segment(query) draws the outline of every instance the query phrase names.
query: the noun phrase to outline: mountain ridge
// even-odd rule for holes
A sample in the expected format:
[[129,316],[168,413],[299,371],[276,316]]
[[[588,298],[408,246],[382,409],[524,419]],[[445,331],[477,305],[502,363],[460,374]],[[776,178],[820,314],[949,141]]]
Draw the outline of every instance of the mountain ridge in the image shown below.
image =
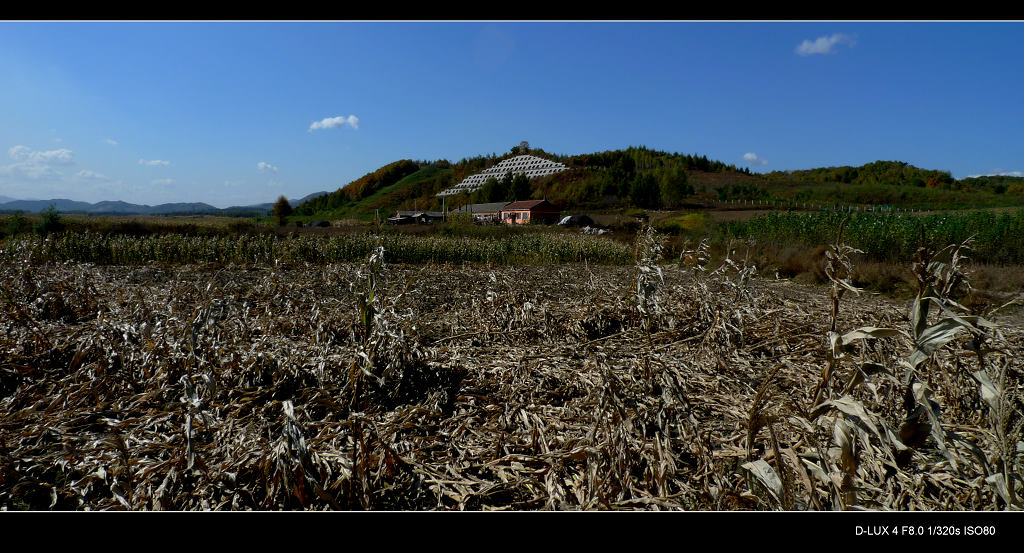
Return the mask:
[[[0,203],[0,213],[10,213],[18,211],[29,213],[41,213],[51,206],[61,213],[97,215],[154,215],[187,214],[233,215],[240,214],[250,215],[257,213],[265,215],[272,211],[273,202],[269,202],[244,206],[232,206],[225,208],[220,208],[201,202],[176,202],[153,205],[131,203],[119,200],[106,200],[94,203],[73,200],[62,198],[56,198],[45,200],[13,200]],[[288,199],[295,206],[327,193],[326,191],[313,193],[298,199]]]
[[[906,162],[880,160],[856,166],[830,166],[759,173],[694,154],[671,153],[634,146],[624,149],[569,155],[552,154],[536,147],[528,153],[568,164],[569,171],[531,181],[530,196],[552,200],[564,208],[635,206],[645,208],[674,208],[686,201],[738,201],[780,199],[802,202],[813,201],[877,204],[908,204],[922,197],[928,204],[970,203],[971,194],[982,193],[988,203],[1024,204],[1024,176],[982,175],[956,179],[947,171],[920,168]],[[330,192],[322,191],[289,201],[298,216],[371,218],[382,210],[407,209],[442,209],[445,205],[435,194],[520,152],[518,145],[504,154],[481,155],[452,162],[445,159],[433,161],[404,159],[387,164]],[[2,201],[10,199],[0,195],[0,213],[44,211],[52,205],[59,212],[101,215],[152,215],[197,214],[233,216],[266,216],[272,212],[273,202],[218,208],[202,202],[165,203],[153,206],[114,200],[91,203],[66,199]],[[450,198],[448,204],[491,201],[510,194],[507,182],[491,189]]]

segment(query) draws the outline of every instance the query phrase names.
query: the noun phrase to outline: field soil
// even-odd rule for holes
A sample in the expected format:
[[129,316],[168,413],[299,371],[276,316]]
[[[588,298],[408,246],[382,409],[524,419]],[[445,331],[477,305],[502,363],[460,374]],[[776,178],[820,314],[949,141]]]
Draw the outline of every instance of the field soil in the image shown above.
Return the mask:
[[[937,350],[914,378],[936,406],[945,435],[918,431],[930,420],[908,408],[905,360],[912,352],[908,304],[865,293],[843,295],[834,324],[840,335],[863,326],[901,331],[836,347],[829,337],[833,304],[827,287],[754,279],[737,266],[710,274],[672,263],[639,279],[638,267],[575,266],[403,266],[363,264],[274,266],[100,266],[66,263],[3,267],[0,348],[0,508],[39,510],[471,510],[1004,509],[1016,499],[985,478],[1000,473],[999,451],[1013,471],[1012,428],[1020,429],[1023,336],[1019,314],[989,316],[1001,334],[989,336],[983,367],[966,330]],[[999,392],[1008,404],[1005,421],[996,420],[971,373],[982,369],[1002,377]],[[894,447],[896,433],[908,447]]]

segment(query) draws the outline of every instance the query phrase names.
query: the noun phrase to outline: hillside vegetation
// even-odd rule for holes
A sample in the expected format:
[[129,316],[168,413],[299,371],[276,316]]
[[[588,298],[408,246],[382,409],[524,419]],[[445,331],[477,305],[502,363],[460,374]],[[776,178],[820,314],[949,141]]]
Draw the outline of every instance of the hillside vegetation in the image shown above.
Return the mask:
[[[492,179],[479,191],[446,199],[449,208],[468,203],[533,199],[547,199],[563,208],[586,208],[628,205],[652,209],[677,207],[697,192],[692,181],[708,189],[713,180],[702,179],[694,174],[713,173],[733,176],[733,181],[744,182],[756,178],[746,170],[701,156],[677,154],[632,147],[628,149],[570,156],[550,154],[540,149],[531,149],[530,154],[560,162],[568,166],[569,171],[528,181],[524,184],[510,176],[500,180]],[[519,153],[516,149],[505,154],[465,158],[453,164],[447,160],[427,161],[402,160],[389,164],[350,183],[330,194],[308,201],[295,210],[295,215],[328,218],[372,218],[377,210],[388,212],[398,209],[441,210],[443,201],[436,194]]]
[[1024,205],[1024,178],[1004,176],[982,176],[957,180],[947,171],[922,169],[900,161],[877,161],[857,167],[845,166],[792,171],[776,171],[763,175],[766,189],[773,191],[775,197],[791,199],[798,202],[832,202],[848,204],[891,205],[920,209],[954,209],[974,207],[990,207],[1006,205]]
[[552,154],[536,147],[527,153],[565,164],[570,170],[530,180],[508,176],[501,180],[491,179],[475,193],[452,196],[443,201],[436,194],[521,152],[515,147],[507,153],[465,158],[455,163],[446,160],[426,161],[402,160],[393,162],[346,185],[332,193],[304,203],[295,210],[295,215],[311,218],[350,218],[368,220],[401,209],[441,210],[466,204],[545,198],[564,210],[677,209],[688,204],[740,201],[892,206],[914,209],[950,209],[1024,205],[1024,177],[986,176],[956,180],[948,171],[922,169],[901,161],[877,161],[857,167],[846,166],[752,174],[751,170],[693,154],[669,153],[640,146],[619,150],[571,155]]

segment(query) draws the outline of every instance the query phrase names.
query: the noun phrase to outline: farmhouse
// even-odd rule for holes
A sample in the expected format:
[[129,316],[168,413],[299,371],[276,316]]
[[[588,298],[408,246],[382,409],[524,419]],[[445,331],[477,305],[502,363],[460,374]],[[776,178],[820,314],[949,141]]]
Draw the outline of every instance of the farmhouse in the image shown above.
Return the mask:
[[492,202],[494,203],[471,204],[465,205],[451,211],[451,213],[471,213],[473,217],[473,221],[481,223],[498,222],[501,211],[509,202]]
[[396,215],[387,219],[387,223],[396,225],[407,224],[428,224],[443,220],[445,215],[441,212],[433,211],[406,211],[398,210]]
[[560,210],[555,206],[546,200],[528,200],[513,202],[506,205],[500,213],[501,221],[508,224],[523,224],[536,223],[551,224],[557,222],[560,217]]

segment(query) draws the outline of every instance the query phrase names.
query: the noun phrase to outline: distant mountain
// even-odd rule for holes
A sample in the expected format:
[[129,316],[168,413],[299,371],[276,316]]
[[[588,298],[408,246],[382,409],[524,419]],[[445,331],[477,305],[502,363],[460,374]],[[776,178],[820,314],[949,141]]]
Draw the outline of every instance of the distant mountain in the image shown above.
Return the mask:
[[8,212],[19,211],[34,213],[42,212],[52,205],[57,211],[70,213],[73,212],[85,212],[93,207],[93,204],[65,199],[53,199],[49,200],[16,200],[0,204],[0,210]]
[[8,212],[21,211],[29,213],[38,213],[44,211],[52,206],[61,213],[100,215],[160,214],[191,213],[207,213],[221,211],[217,208],[206,203],[170,203],[153,206],[133,204],[121,201],[103,201],[95,204],[64,199],[25,201],[17,200],[0,204],[0,212]]
[[[9,213],[19,211],[30,213],[40,213],[52,206],[60,213],[99,215],[155,215],[178,214],[199,214],[249,216],[267,215],[274,204],[268,203],[245,206],[235,206],[224,209],[220,209],[205,203],[167,203],[154,206],[135,204],[122,201],[101,201],[96,204],[65,199],[35,200],[17,200],[0,196],[0,213]],[[288,200],[295,207],[310,199],[327,194],[327,192],[317,192],[296,200]]]
[[[318,197],[327,195],[329,193],[325,191],[321,191],[310,194],[299,199],[288,199],[289,204],[294,208],[310,200]],[[246,206],[235,206],[227,208],[227,210],[246,209],[262,209],[271,210],[276,201],[274,202],[270,202],[250,205]]]
[[312,193],[300,199],[296,200],[289,200],[290,204],[294,207],[315,198],[326,195],[330,192],[324,191],[320,191],[318,192]]

